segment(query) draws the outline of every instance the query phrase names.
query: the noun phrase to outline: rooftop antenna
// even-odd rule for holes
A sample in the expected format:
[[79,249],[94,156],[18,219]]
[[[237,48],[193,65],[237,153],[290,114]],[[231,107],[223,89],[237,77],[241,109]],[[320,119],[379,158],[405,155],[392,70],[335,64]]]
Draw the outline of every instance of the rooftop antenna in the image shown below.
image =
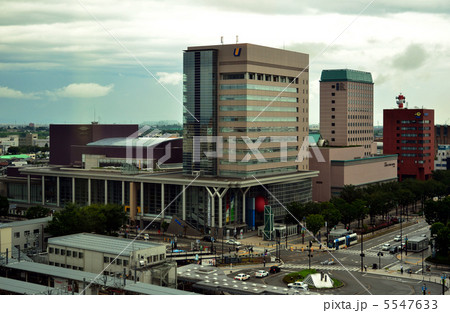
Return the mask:
[[236,35],[236,43],[238,43],[238,35]]
[[223,40],[223,36],[221,36],[221,44],[223,45],[224,44]]

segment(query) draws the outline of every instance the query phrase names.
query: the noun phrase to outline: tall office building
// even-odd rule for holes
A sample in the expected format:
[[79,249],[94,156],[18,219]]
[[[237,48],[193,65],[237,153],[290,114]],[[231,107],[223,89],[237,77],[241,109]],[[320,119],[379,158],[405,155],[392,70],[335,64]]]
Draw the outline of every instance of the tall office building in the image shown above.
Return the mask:
[[337,70],[323,70],[321,75],[320,86],[320,128],[322,137],[327,140],[330,146],[364,146],[364,156],[369,156],[376,153],[376,144],[374,144],[373,121],[373,82],[371,73],[347,69],[339,69]]
[[[184,173],[188,175],[200,171],[204,176],[237,177],[267,176],[308,170],[308,159],[296,162],[303,141],[308,132],[308,83],[309,77],[308,68],[309,56],[305,54],[250,44],[221,45],[189,47],[184,53],[184,106],[183,163]],[[223,156],[218,158],[205,156],[205,152],[214,152],[219,149],[223,142]],[[252,141],[263,157],[257,158],[251,149]],[[219,136],[218,142],[207,142],[206,136]],[[281,150],[287,151],[285,156]]]
[[413,109],[403,108],[404,96],[401,95],[397,97],[398,109],[385,109],[383,121],[383,151],[387,154],[398,154],[398,161],[397,174],[400,181],[409,178],[424,180],[429,179],[434,169],[434,142],[435,138],[434,131],[434,110],[428,109]]

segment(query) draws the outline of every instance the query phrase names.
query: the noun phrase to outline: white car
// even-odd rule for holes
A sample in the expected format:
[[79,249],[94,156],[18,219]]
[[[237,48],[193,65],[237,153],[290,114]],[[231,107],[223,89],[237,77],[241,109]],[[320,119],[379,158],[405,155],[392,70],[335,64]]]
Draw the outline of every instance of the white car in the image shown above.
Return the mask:
[[238,274],[233,278],[236,280],[244,281],[250,279],[250,275],[242,273]]
[[236,245],[241,245],[241,244],[240,242],[233,239],[230,239],[226,241],[227,244]]
[[399,242],[397,241],[401,241],[401,237],[402,236],[398,235],[394,237],[394,241]]
[[259,270],[255,273],[255,277],[259,277],[260,278],[268,276],[269,273],[267,271],[263,270]]
[[390,249],[391,245],[388,243],[384,244],[383,243],[382,250],[385,251],[386,251]]
[[298,289],[309,290],[308,286],[307,284],[300,281],[296,281],[298,282],[290,283],[288,284],[288,288]]

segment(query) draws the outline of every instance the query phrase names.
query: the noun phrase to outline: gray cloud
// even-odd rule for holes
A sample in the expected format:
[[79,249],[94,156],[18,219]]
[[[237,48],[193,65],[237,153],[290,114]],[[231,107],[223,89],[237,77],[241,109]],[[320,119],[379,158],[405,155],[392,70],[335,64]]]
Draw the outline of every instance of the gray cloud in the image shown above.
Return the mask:
[[426,50],[422,46],[418,44],[410,44],[404,51],[394,57],[392,61],[392,66],[397,69],[402,70],[413,70],[419,68],[424,64],[426,59],[428,58],[428,54]]

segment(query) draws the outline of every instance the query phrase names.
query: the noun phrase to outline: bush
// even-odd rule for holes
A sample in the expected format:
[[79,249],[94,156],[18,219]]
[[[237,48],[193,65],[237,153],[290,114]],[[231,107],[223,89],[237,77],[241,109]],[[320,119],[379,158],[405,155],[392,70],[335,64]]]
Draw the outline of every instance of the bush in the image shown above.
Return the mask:
[[314,274],[318,272],[314,269],[308,270],[310,269],[306,269],[298,272],[295,272],[288,274],[283,278],[283,282],[287,283],[286,284],[295,282],[296,281],[305,279],[309,274]]

